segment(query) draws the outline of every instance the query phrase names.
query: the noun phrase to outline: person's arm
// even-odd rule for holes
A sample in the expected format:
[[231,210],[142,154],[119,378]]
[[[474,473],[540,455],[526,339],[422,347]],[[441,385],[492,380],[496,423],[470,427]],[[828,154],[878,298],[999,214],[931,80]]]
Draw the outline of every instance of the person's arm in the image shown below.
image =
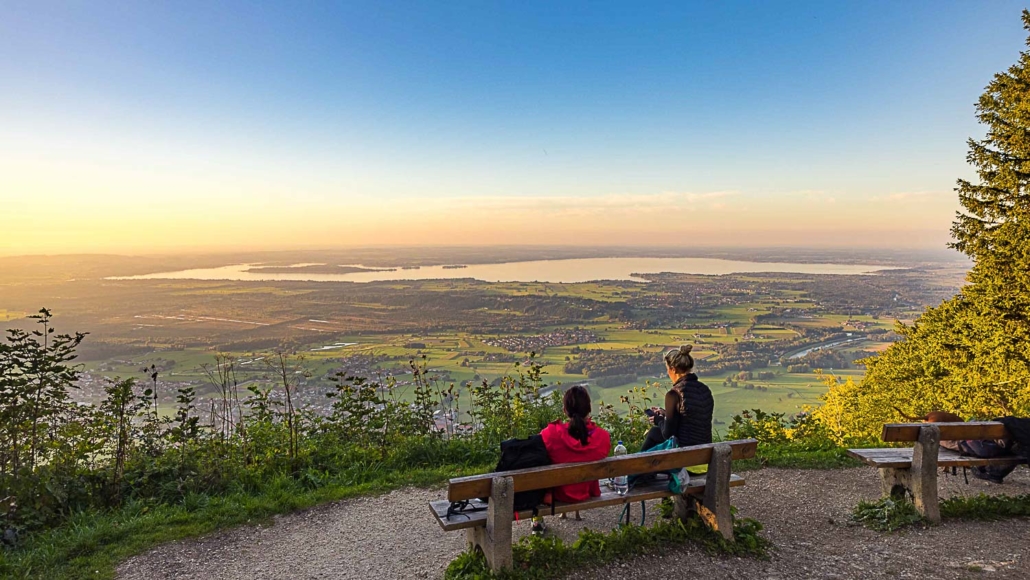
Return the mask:
[[665,439],[677,433],[680,419],[680,415],[678,411],[679,405],[679,395],[674,390],[670,390],[665,397],[665,403],[664,422],[661,424],[662,434]]

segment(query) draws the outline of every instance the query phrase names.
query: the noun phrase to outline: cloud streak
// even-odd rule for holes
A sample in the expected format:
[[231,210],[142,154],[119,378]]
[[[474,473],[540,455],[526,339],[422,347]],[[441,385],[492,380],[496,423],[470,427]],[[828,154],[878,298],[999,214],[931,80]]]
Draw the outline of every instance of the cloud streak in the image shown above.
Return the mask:
[[591,196],[519,196],[497,197],[455,197],[435,200],[434,204],[448,204],[471,208],[478,208],[494,210],[520,210],[577,211],[592,210],[604,211],[611,210],[664,211],[693,204],[703,204],[707,202],[712,205],[725,198],[737,195],[736,191],[713,191],[709,192],[665,192],[654,194],[610,194]]
[[869,198],[869,202],[896,202],[919,201],[926,199],[938,194],[933,192],[923,191],[916,192],[900,192],[883,195],[873,196]]

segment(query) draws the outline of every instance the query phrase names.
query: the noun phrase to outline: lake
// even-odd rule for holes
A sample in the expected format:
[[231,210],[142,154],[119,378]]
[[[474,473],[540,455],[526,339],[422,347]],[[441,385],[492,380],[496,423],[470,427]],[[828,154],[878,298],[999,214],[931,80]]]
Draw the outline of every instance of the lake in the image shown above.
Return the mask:
[[[330,281],[363,283],[379,281],[470,278],[488,282],[531,282],[572,283],[602,280],[647,281],[632,274],[667,272],[712,275],[739,273],[772,272],[814,274],[856,275],[891,269],[885,266],[848,264],[753,262],[704,258],[587,258],[581,259],[543,260],[487,264],[425,266],[415,269],[374,270],[343,273],[284,273],[280,267],[273,272],[247,272],[252,268],[262,267],[262,264],[238,264],[214,268],[196,269],[134,276],[109,278],[120,280],[189,279],[206,280],[273,281]],[[360,265],[340,265],[349,268],[366,268]],[[313,264],[297,264],[297,268]]]

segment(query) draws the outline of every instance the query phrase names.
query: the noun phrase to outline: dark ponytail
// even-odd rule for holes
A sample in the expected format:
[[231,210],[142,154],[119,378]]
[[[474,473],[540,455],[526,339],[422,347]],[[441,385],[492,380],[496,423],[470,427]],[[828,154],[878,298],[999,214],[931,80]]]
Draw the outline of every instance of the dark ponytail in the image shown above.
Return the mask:
[[591,403],[589,393],[586,388],[577,385],[572,387],[566,391],[563,400],[564,413],[570,418],[568,431],[570,436],[578,440],[583,446],[587,445],[589,435],[587,429],[586,418],[591,414]]

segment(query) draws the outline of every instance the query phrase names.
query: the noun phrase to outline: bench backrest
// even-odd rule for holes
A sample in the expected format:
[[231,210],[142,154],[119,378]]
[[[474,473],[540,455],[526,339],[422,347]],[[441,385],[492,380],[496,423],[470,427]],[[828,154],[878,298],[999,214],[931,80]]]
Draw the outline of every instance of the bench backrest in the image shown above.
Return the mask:
[[[561,464],[451,479],[448,488],[448,501],[458,501],[490,496],[492,478],[500,476],[512,477],[515,492],[542,489],[624,475],[639,474],[709,464],[714,447],[721,443],[714,443],[662,451],[631,454],[619,457],[612,457],[592,462]],[[732,448],[732,459],[736,460],[754,458],[758,442],[753,439],[724,442]]]
[[932,423],[884,424],[881,440],[888,442],[913,442],[918,441],[920,428],[931,425],[936,426],[940,431],[940,437],[941,441],[954,440],[999,439],[1009,437],[1003,423],[991,421],[984,422]]

